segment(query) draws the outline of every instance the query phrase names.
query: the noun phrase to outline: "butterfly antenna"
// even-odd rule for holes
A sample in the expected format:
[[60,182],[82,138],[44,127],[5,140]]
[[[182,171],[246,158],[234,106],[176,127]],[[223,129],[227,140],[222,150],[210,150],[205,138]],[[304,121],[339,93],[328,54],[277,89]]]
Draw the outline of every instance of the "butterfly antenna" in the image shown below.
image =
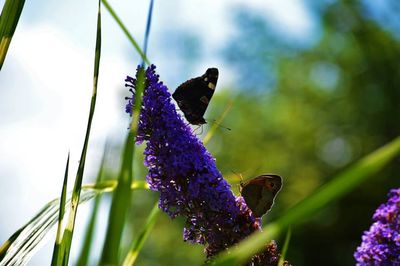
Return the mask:
[[239,177],[240,181],[240,183],[236,185],[238,185],[238,190],[241,191],[241,189],[243,182],[243,178],[242,174],[239,174],[232,170],[230,171],[235,174],[235,175]]
[[[193,134],[194,133],[197,135],[201,135],[203,132],[203,125],[199,125],[193,130]],[[201,131],[201,132],[197,134],[196,132],[200,127]]]
[[241,184],[243,182],[243,178],[242,174],[236,173],[235,171],[231,170],[231,172],[235,174],[235,175],[239,177]]
[[206,118],[207,121],[217,125],[218,126],[227,130],[231,131],[231,128],[229,128],[225,126],[218,122],[216,122],[218,121],[214,119],[210,121],[207,119]]

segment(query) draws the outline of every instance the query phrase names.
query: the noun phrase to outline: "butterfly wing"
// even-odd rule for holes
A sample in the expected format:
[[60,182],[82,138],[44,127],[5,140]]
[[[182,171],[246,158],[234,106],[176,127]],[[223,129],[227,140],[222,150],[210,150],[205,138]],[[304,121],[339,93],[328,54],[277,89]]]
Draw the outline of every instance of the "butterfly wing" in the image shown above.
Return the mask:
[[260,182],[260,180],[263,180],[264,182],[264,187],[273,194],[274,198],[275,197],[282,187],[282,178],[278,175],[270,174],[266,174],[257,177],[253,179],[255,183],[256,182]]
[[206,123],[203,117],[207,107],[207,104],[199,100],[203,96],[202,93],[204,85],[200,77],[198,77],[185,82],[178,87],[172,96],[173,96],[188,122],[192,124],[202,124]]
[[275,198],[277,194],[280,190],[282,186],[282,180],[280,176],[276,175],[269,174],[267,175],[262,175],[255,178],[242,185],[242,195],[246,203],[251,210],[255,217],[260,217],[266,213],[272,207]]
[[242,187],[241,194],[245,201],[247,205],[252,211],[252,212],[255,217],[261,217],[260,213],[257,211],[260,200],[262,197],[262,187],[258,185],[254,184],[247,184]]
[[203,116],[213,95],[217,81],[218,77],[218,69],[214,68],[209,68],[204,75],[187,81],[180,85],[173,94],[173,97],[184,114],[189,123],[196,125],[207,123],[206,122],[203,117]]

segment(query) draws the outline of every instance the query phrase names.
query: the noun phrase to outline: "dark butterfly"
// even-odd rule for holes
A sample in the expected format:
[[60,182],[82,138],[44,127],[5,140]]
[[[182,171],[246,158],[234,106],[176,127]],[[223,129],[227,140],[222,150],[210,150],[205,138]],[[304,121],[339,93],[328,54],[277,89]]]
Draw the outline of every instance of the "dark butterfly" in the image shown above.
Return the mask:
[[209,68],[204,75],[189,80],[180,85],[175,91],[172,95],[188,122],[193,125],[201,125],[207,123],[203,117],[203,116],[212,97],[217,84],[218,76],[218,68]]
[[252,179],[249,181],[241,183],[241,193],[247,205],[251,210],[255,217],[260,217],[264,215],[272,207],[275,198],[277,194],[280,190],[282,186],[282,179],[279,175],[267,174],[265,175],[261,175]]

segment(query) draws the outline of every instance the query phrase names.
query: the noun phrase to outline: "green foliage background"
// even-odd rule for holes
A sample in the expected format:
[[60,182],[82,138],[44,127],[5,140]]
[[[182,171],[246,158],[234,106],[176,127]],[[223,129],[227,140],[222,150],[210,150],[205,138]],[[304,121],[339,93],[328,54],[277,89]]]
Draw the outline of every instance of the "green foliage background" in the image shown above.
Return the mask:
[[[388,142],[400,134],[400,60],[400,43],[398,38],[379,21],[372,19],[365,10],[365,6],[355,1],[339,1],[332,3],[313,7],[320,18],[321,36],[311,45],[294,44],[274,32],[274,25],[267,25],[261,16],[239,8],[234,17],[241,32],[221,51],[224,59],[235,67],[239,82],[230,87],[219,89],[206,116],[217,117],[232,99],[234,103],[223,124],[233,130],[218,129],[207,147],[217,159],[217,165],[236,191],[239,178],[233,172],[240,173],[247,179],[261,173],[270,172],[282,174],[284,181],[284,186],[273,209],[264,219],[264,224],[277,217],[285,210],[306,197],[341,170],[347,168],[353,162]],[[398,158],[382,171],[335,204],[330,205],[304,225],[293,228],[287,258],[294,265],[354,265],[353,253],[360,242],[362,232],[370,226],[373,212],[385,199],[389,189],[400,185]],[[170,265],[201,264],[204,258],[200,254],[201,247],[193,247],[181,242],[182,222],[170,222],[162,213],[161,218],[138,260],[139,265]],[[133,197],[143,203],[144,198],[137,194]],[[136,201],[136,208],[143,208],[143,204]],[[283,235],[278,244],[283,245]]]
[[[395,36],[367,16],[361,4],[351,1],[341,1],[330,5],[320,11],[322,32],[320,39],[312,46],[299,50],[273,47],[259,18],[241,13],[247,24],[255,27],[254,31],[265,38],[258,37],[263,43],[248,42],[247,46],[228,51],[228,55],[235,53],[230,59],[238,68],[263,69],[257,65],[248,66],[246,60],[240,60],[249,56],[263,57],[260,64],[273,64],[271,72],[261,74],[270,75],[276,74],[275,87],[258,89],[256,93],[244,82],[237,84],[238,90],[234,107],[224,123],[233,128],[232,133],[220,132],[209,145],[225,174],[233,170],[244,173],[249,178],[260,172],[272,172],[281,174],[284,178],[284,187],[272,212],[264,219],[265,223],[272,217],[278,217],[280,212],[308,195],[341,169],[399,135],[400,130],[400,42]],[[352,253],[360,242],[362,231],[369,227],[374,209],[385,200],[387,191],[400,185],[399,169],[399,158],[375,178],[359,187],[337,203],[329,205],[306,225],[294,229],[287,257],[295,265],[354,265]],[[221,103],[232,97],[231,93],[226,93],[219,99]],[[239,39],[252,39],[245,36],[251,31],[244,30]],[[270,53],[281,50],[276,54]]]
[[[237,69],[236,73],[241,82],[220,91],[213,99],[208,116],[212,117],[222,112],[229,101],[234,100],[234,106],[223,123],[233,131],[219,130],[207,146],[216,158],[218,167],[237,189],[239,178],[231,172],[242,173],[245,178],[250,178],[260,173],[268,172],[279,173],[284,177],[284,186],[273,209],[264,219],[264,223],[278,217],[282,212],[312,193],[315,189],[353,162],[388,142],[400,134],[400,43],[395,34],[385,27],[385,21],[373,20],[365,9],[365,5],[354,1],[340,1],[315,7],[316,15],[320,16],[321,36],[312,44],[305,47],[293,43],[274,33],[273,25],[266,24],[261,16],[244,10],[237,11],[234,16],[241,31],[226,47],[223,53],[225,59]],[[373,212],[385,199],[389,189],[400,185],[399,170],[399,157],[383,171],[336,203],[330,205],[304,225],[293,228],[287,257],[293,265],[354,265],[353,253],[360,242],[362,232],[370,226]],[[171,265],[182,263],[182,258],[171,260],[187,248],[177,241],[172,259],[169,248],[159,255],[164,262],[171,261]],[[190,248],[186,254],[193,259],[197,251]],[[148,244],[147,248],[151,250],[156,246]],[[144,257],[138,260],[147,265]],[[169,238],[169,233],[163,232],[165,238]],[[283,235],[278,244],[283,245]],[[397,10],[393,8],[393,15],[398,14]],[[180,224],[176,233],[180,234]]]

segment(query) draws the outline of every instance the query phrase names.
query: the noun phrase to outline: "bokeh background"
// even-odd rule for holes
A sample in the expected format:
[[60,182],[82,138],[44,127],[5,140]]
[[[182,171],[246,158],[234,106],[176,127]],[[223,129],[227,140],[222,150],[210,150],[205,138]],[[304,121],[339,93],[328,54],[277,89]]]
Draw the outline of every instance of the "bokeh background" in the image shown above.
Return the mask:
[[[280,174],[284,179],[284,185],[272,210],[263,219],[267,223],[311,193],[353,162],[400,135],[400,3],[395,0],[333,1],[289,0],[285,1],[239,0],[231,1],[171,0],[155,2],[148,56],[171,91],[185,80],[203,73],[207,67],[219,67],[220,73],[217,89],[205,117],[215,120],[231,102],[233,107],[222,124],[233,130],[218,129],[207,147],[217,160],[218,167],[237,193],[240,173],[245,179],[267,172]],[[0,76],[0,210],[0,242],[4,241],[35,214],[41,207],[60,194],[67,152],[72,153],[71,174],[76,171],[85,130],[91,92],[96,24],[96,1],[71,1],[60,3],[42,0],[33,2],[27,1]],[[294,227],[287,258],[294,265],[354,265],[353,253],[360,241],[362,232],[369,227],[373,211],[384,201],[390,188],[400,186],[400,162],[398,158],[383,171],[339,201],[330,205],[300,226]],[[114,178],[118,170],[121,144],[127,132],[129,118],[124,113],[124,97],[128,95],[123,85],[125,76],[134,73],[139,57],[107,11],[103,9],[103,40],[98,97],[84,183],[94,182],[106,140],[109,145],[105,178]],[[201,247],[182,242],[183,220],[172,221],[162,213],[138,260],[138,265],[200,265],[204,260]],[[140,44],[143,38],[148,6],[147,1],[109,1]],[[139,231],[157,197],[157,192],[138,191],[133,194],[131,214],[124,238],[127,249],[131,240]],[[92,256],[92,264],[100,253],[110,196],[104,195],[97,225],[96,241]],[[73,255],[78,253],[90,207],[89,203],[80,207],[78,213],[77,232],[74,236]],[[50,235],[50,241],[34,258],[31,265],[45,265],[50,263],[53,239]],[[146,172],[139,149],[135,166],[135,178],[144,179]],[[283,245],[283,238],[277,239],[279,247]]]

